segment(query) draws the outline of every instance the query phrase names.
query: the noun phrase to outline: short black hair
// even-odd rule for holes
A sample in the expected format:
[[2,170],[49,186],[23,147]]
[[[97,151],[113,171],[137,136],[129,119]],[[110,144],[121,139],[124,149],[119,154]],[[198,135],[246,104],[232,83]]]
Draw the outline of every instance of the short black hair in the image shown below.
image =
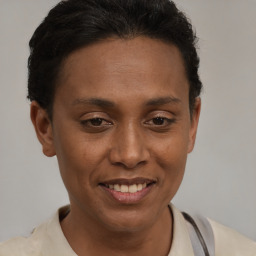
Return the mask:
[[199,59],[197,52],[197,38],[190,22],[183,12],[177,9],[176,5],[171,0],[63,0],[54,7],[35,31],[29,43],[30,49],[30,55],[28,61],[28,99],[37,101],[42,108],[46,109],[50,119],[52,116],[52,110],[55,91],[63,62],[72,52],[87,45],[95,43],[100,40],[112,37],[118,37],[122,39],[131,39],[140,36],[145,36],[154,39],[158,39],[174,45],[179,49],[182,55],[189,85],[189,101],[190,111],[193,111],[196,97],[200,95],[202,84],[198,75]]

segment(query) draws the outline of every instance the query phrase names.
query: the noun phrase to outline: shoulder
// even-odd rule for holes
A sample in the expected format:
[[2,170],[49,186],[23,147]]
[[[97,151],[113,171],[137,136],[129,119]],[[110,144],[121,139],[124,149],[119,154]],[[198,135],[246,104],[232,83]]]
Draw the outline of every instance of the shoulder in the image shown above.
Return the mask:
[[256,256],[256,242],[253,241],[242,235],[236,231],[232,229],[214,221],[210,219],[208,219],[210,223],[213,230],[215,242],[215,250],[216,256],[224,256],[228,255],[237,256],[243,255],[244,256]]
[[1,243],[0,244],[0,256],[37,256],[41,255],[42,242],[46,239],[47,233],[47,228],[49,220],[39,226],[33,230],[30,236],[26,237],[16,237]]
[[0,256],[57,256],[61,255],[62,256],[66,255],[71,256],[77,256],[69,245],[62,231],[61,226],[59,220],[69,212],[69,206],[66,206],[59,209],[52,218],[48,220],[36,228],[29,237],[17,237],[2,243],[0,243]]
[[40,246],[37,239],[35,239],[35,234],[33,233],[28,237],[16,237],[4,242],[0,243],[0,256],[39,256],[39,248]]

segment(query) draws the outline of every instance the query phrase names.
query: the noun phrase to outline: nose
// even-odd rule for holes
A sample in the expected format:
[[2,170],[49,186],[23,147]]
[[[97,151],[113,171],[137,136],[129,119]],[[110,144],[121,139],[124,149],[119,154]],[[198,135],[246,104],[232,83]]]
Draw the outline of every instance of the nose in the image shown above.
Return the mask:
[[143,131],[139,131],[140,129],[134,125],[130,125],[129,127],[123,128],[118,129],[113,137],[111,148],[109,155],[110,162],[115,165],[119,165],[124,167],[126,169],[133,169],[148,162],[150,154],[146,146],[145,139],[143,136]]

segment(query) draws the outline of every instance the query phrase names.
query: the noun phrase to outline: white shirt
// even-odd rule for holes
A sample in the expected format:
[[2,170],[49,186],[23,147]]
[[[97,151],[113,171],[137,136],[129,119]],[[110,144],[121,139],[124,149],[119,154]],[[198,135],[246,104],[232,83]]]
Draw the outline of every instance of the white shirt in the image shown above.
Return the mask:
[[[18,237],[2,243],[0,245],[0,256],[77,256],[70,246],[63,233],[60,225],[59,218],[67,211],[68,206],[59,209],[53,218],[37,227],[29,237]],[[216,222],[209,220],[213,230],[215,242],[215,256],[256,256],[256,243],[243,236],[237,232]],[[174,223],[173,224],[173,239],[171,249],[168,256],[194,256],[193,250],[186,223],[180,211],[171,204],[170,206],[173,214]]]

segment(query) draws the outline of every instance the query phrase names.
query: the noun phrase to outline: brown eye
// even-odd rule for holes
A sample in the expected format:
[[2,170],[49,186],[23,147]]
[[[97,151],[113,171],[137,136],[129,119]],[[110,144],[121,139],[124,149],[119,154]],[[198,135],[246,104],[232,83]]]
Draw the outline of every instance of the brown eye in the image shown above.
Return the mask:
[[81,123],[83,126],[90,127],[101,127],[112,124],[104,119],[100,118],[91,118],[93,119],[82,120]]
[[109,128],[113,125],[113,123],[106,120],[102,118],[96,118],[98,117],[94,118],[93,118],[85,120],[80,121],[81,124],[86,131],[91,132],[100,132],[105,130]]
[[170,119],[165,117],[159,116],[157,116],[145,122],[145,124],[149,127],[154,130],[161,131],[165,130],[170,128],[172,124],[176,122],[176,120],[174,119]]
[[163,125],[165,122],[166,118],[158,117],[152,119],[154,125]]
[[99,118],[95,118],[93,119],[88,120],[88,123],[89,121],[91,125],[94,126],[101,126],[103,122],[103,119]]

